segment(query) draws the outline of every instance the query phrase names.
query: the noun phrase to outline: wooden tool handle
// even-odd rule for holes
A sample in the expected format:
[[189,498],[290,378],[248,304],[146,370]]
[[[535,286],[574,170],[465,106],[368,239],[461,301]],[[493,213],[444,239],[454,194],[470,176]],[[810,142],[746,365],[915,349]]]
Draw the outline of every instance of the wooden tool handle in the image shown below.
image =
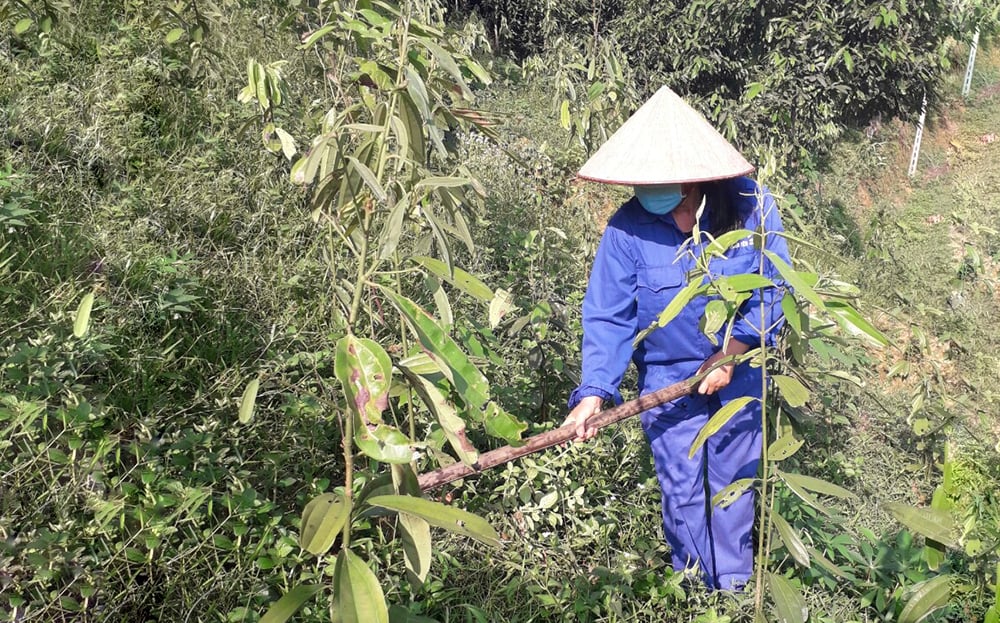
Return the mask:
[[[515,447],[509,445],[481,454],[477,462],[471,466],[461,463],[456,463],[446,467],[422,474],[417,478],[421,489],[425,491],[468,476],[473,475],[541,450],[568,442],[576,438],[576,430],[570,426],[565,426],[528,438],[523,445]],[[601,412],[592,418],[590,425],[595,428],[602,428],[662,404],[690,394],[698,379],[687,379]]]

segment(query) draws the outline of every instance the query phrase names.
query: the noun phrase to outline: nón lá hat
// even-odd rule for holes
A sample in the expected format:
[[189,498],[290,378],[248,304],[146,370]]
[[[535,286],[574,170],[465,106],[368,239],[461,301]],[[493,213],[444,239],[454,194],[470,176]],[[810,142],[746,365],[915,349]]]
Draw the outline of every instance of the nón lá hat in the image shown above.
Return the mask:
[[625,185],[651,185],[706,181],[735,177],[751,172],[754,168],[706,119],[665,85],[636,111],[581,168],[577,177],[598,182]]

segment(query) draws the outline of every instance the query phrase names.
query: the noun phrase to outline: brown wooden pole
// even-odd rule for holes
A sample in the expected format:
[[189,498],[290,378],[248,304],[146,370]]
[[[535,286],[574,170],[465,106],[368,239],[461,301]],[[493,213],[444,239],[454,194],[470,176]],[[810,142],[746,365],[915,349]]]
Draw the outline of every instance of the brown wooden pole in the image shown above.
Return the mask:
[[[568,425],[528,438],[522,446],[506,446],[481,454],[477,462],[471,466],[461,463],[456,463],[446,467],[422,474],[417,478],[421,489],[425,491],[462,478],[473,475],[535,452],[571,441],[576,437],[576,430]],[[662,404],[689,394],[700,380],[701,376],[679,382],[599,413],[589,423],[595,428],[602,428]]]

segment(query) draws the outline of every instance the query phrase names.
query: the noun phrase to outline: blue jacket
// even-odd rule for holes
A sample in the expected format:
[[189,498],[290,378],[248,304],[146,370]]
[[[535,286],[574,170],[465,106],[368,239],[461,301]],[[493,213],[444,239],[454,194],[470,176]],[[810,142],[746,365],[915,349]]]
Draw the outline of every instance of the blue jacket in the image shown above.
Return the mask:
[[[573,391],[568,402],[571,409],[586,395],[622,401],[618,388],[630,359],[636,363],[642,394],[691,377],[702,363],[718,349],[698,328],[709,298],[703,295],[694,299],[667,326],[651,332],[633,352],[632,343],[638,332],[651,324],[687,282],[686,274],[695,267],[695,257],[703,250],[677,228],[671,215],[651,215],[633,197],[610,218],[597,251],[583,305],[583,372],[580,386]],[[775,201],[769,192],[747,177],[721,181],[723,192],[727,192],[746,230],[757,231],[763,218],[767,234],[765,246],[790,264],[786,240],[775,232],[783,231]],[[752,346],[759,344],[759,326],[768,328],[768,342],[772,343],[782,319],[780,303],[784,288],[772,263],[765,258],[764,275],[780,286],[755,292],[741,307],[731,337]],[[725,256],[711,259],[708,269],[713,276],[758,272],[761,255],[750,237],[733,244]],[[709,202],[699,224],[702,231],[708,231],[711,206]],[[764,301],[764,319],[761,315],[761,295]],[[757,194],[761,192],[763,199],[759,207]],[[720,346],[724,329],[717,338]],[[687,240],[688,248],[680,250]]]

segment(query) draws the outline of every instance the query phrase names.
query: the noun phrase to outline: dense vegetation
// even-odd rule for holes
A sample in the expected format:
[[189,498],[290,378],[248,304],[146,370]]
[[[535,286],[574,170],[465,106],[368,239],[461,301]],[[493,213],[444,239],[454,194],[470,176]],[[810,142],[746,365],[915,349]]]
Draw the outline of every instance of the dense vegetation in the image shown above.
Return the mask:
[[[256,621],[271,608],[271,620],[415,621],[646,620],[805,620],[919,620],[992,621],[999,619],[996,572],[1000,532],[997,369],[1000,172],[993,163],[1000,61],[992,51],[998,8],[986,2],[517,2],[367,2],[102,0],[88,3],[20,1],[1,7],[0,344],[0,614],[15,621]],[[766,354],[777,386],[769,404],[776,446],[757,486],[762,498],[761,581],[745,595],[712,595],[672,574],[659,532],[658,491],[640,429],[627,423],[591,444],[528,458],[419,501],[418,473],[556,426],[578,370],[579,306],[600,223],[622,198],[620,192],[571,180],[586,154],[662,82],[680,90],[755,160],[780,200],[796,247],[796,296],[784,346]],[[897,173],[912,137],[908,124],[926,93],[942,121],[921,162],[929,175],[912,186]],[[981,68],[964,117],[954,113],[970,32],[982,28]],[[730,304],[742,293],[716,285],[714,292]]]

